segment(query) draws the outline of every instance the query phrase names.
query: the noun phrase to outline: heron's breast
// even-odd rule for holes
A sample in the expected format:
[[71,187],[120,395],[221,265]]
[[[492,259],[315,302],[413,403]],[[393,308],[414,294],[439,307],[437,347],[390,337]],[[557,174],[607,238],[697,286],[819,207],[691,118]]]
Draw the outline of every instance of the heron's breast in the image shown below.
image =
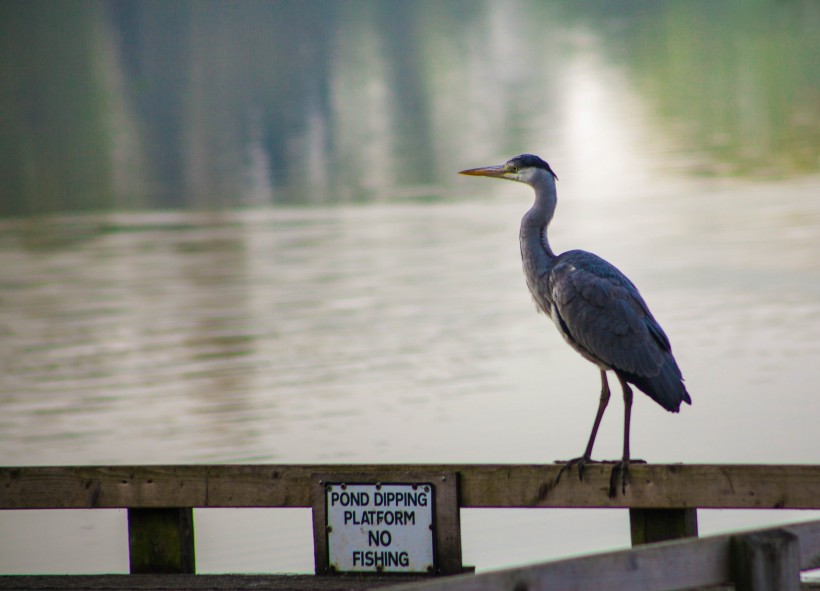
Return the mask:
[[552,309],[553,303],[549,291],[548,281],[545,276],[540,276],[528,269],[525,260],[524,269],[527,287],[539,312],[542,312],[552,318]]

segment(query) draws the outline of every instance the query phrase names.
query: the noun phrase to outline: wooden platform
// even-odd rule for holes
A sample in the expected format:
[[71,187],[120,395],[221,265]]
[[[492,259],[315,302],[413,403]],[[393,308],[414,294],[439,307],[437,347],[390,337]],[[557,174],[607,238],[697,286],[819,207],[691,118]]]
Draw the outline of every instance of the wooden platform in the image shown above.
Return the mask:
[[[697,509],[820,509],[820,465],[634,465],[625,491],[609,491],[610,465],[592,464],[586,469],[583,482],[569,472],[556,484],[559,467],[552,465],[232,465],[0,467],[0,510],[127,508],[131,575],[0,575],[0,589],[41,590],[194,590],[209,589],[336,590],[405,587],[406,591],[536,591],[556,588],[583,591],[656,591],[673,588],[733,590],[724,583],[735,580],[742,590],[779,591],[820,590],[820,583],[799,583],[799,572],[820,568],[820,520],[728,535],[697,538]],[[424,482],[448,492],[450,511],[457,531],[460,508],[628,508],[633,548],[476,575],[450,576],[408,576],[371,574],[367,576],[257,575],[195,575],[193,508],[205,507],[312,507],[316,518],[322,491],[339,483],[402,483]],[[314,534],[325,531],[320,520],[314,519]],[[462,572],[459,540],[456,569],[448,572]],[[412,477],[424,471],[424,480]]]
[[[352,591],[399,586],[408,583],[418,582],[418,578],[398,576],[373,577],[342,576],[330,577],[317,577],[310,575],[84,575],[80,576],[27,575],[23,576],[0,576],[0,589],[27,591],[206,591]],[[730,584],[700,588],[692,591],[734,591],[735,587]],[[800,591],[820,591],[820,583],[802,583]]]
[[202,575],[126,575],[36,575],[0,576],[0,589],[27,591],[124,591],[128,590],[143,591],[196,591],[200,590],[227,591],[258,591],[262,590],[281,591],[352,591],[394,586],[418,581],[420,577],[394,576],[346,576],[318,577],[311,575],[259,575],[237,574]]

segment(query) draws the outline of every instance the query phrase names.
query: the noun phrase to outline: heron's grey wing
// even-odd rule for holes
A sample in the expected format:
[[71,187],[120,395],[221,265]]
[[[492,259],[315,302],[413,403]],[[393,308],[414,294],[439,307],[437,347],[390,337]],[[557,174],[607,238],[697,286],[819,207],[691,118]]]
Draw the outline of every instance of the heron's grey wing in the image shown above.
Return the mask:
[[669,411],[677,412],[682,402],[691,403],[679,368],[672,354],[668,338],[649,310],[634,284],[615,267],[594,255],[581,251],[572,251],[561,256],[549,275],[549,284],[553,318],[568,342],[587,358],[616,371],[620,377],[633,384]]
[[550,275],[551,294],[560,327],[569,341],[581,351],[610,368],[639,376],[649,377],[658,374],[664,363],[664,353],[670,350],[668,338],[655,320],[632,282],[612,265],[590,253],[579,253],[560,261],[553,269]]

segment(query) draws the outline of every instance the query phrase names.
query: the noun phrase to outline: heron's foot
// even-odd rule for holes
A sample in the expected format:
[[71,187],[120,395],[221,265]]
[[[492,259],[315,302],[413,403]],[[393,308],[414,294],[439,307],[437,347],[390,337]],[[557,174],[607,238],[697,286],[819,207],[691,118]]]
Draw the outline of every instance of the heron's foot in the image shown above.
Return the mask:
[[621,493],[625,495],[628,478],[628,470],[629,464],[646,463],[646,461],[638,459],[631,460],[627,459],[616,462],[613,466],[610,477],[609,490],[609,497],[614,499],[617,495],[618,485],[620,480]]
[[583,456],[564,461],[559,460],[554,462],[556,464],[563,464],[555,478],[552,484],[553,489],[558,484],[563,474],[574,466],[577,466],[579,480],[583,481],[583,470],[585,465],[589,463],[601,463],[590,458],[590,457]]

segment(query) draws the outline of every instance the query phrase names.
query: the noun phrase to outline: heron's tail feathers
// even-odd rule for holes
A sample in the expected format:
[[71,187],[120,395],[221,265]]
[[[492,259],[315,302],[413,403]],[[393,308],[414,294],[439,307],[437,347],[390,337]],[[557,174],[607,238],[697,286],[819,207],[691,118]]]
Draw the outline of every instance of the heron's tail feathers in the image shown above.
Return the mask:
[[691,404],[691,399],[686,389],[682,375],[674,358],[668,353],[660,370],[657,374],[649,376],[641,376],[617,370],[618,374],[626,381],[633,384],[667,410],[671,412],[678,412],[682,403]]

